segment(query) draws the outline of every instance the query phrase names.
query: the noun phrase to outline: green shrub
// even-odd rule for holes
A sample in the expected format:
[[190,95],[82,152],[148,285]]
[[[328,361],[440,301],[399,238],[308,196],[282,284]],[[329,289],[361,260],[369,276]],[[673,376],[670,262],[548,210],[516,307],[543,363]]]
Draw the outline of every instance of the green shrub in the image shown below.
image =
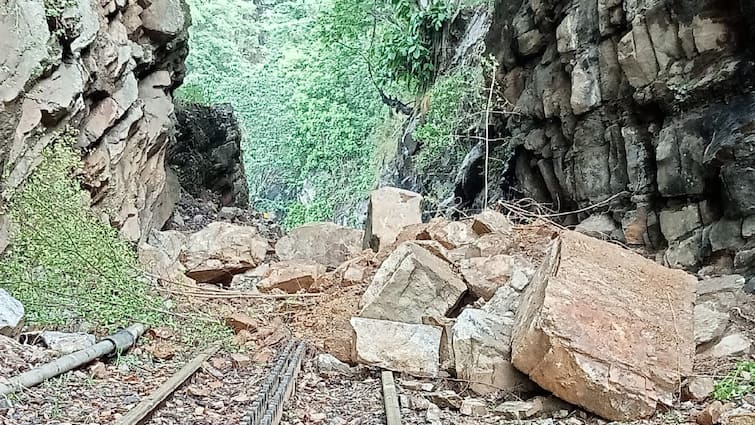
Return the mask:
[[755,361],[740,361],[730,373],[720,380],[716,381],[714,391],[712,395],[714,399],[722,401],[727,401],[740,398],[745,395],[752,394],[755,390]]
[[428,92],[429,110],[422,125],[415,130],[413,137],[423,145],[415,158],[415,166],[420,173],[427,172],[441,161],[452,164],[459,164],[470,147],[471,143],[467,139],[458,137],[456,132],[463,133],[467,128],[476,127],[482,117],[481,113],[485,108],[486,100],[483,91],[483,70],[479,67],[461,67],[446,75],[440,77]]
[[83,201],[82,192],[71,172],[79,165],[79,156],[71,147],[76,135],[74,131],[69,130],[57,136],[53,144],[43,151],[43,160],[25,185],[9,204],[9,215],[14,225],[11,237],[11,246],[0,264],[0,283],[24,304],[27,310],[27,322],[39,325],[73,325],[77,322],[84,322],[104,331],[139,320],[147,324],[162,323],[166,318],[160,313],[163,300],[151,294],[143,276],[136,272],[137,264],[133,249],[118,237],[114,228],[98,219]]

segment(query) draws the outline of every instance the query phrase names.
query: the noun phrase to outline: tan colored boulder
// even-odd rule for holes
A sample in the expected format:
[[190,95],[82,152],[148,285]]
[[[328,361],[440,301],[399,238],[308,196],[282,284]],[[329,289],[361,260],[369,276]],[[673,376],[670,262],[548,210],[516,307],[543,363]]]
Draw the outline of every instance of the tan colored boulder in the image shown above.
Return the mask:
[[278,289],[288,293],[295,293],[301,290],[307,290],[315,284],[326,272],[325,266],[312,261],[284,261],[271,264],[270,267],[263,276],[263,279],[256,285],[260,292],[269,292],[275,289]]
[[696,278],[681,271],[668,269],[618,246],[566,230],[561,234],[527,289],[521,303],[512,340],[512,358],[515,366],[543,388],[563,399],[610,420],[625,421],[648,417],[654,414],[659,405],[671,405],[682,377],[691,373],[694,353],[693,306]]
[[281,260],[305,260],[317,262],[327,267],[335,268],[352,256],[361,252],[362,231],[327,222],[306,224],[293,230],[277,242],[275,247],[276,253]]
[[514,243],[514,239],[511,234],[496,233],[484,234],[471,245],[480,253],[476,256],[488,257],[512,252],[512,247]]
[[431,239],[438,242],[446,248],[450,250],[474,243],[479,237],[472,227],[473,222],[469,220],[461,221],[449,221],[444,218],[434,218],[428,224],[427,231]]
[[160,231],[152,230],[146,240],[139,244],[137,251],[139,262],[144,269],[158,279],[183,283],[194,283],[184,274],[186,269],[179,260],[179,256],[189,237],[178,231]]
[[463,281],[452,271],[449,264],[413,242],[406,242],[398,247],[383,263],[374,277],[372,282],[363,295],[360,305],[361,309],[359,315],[366,318],[401,321],[407,323],[421,323],[424,316],[445,317],[457,303],[467,288]]
[[422,222],[421,208],[422,196],[413,192],[392,187],[384,187],[373,191],[370,195],[363,247],[370,248],[376,252],[394,243],[404,227]]
[[508,219],[508,218],[499,212],[487,209],[473,217],[472,228],[476,234],[480,235],[480,236],[491,233],[509,234],[512,230],[512,224]]
[[360,363],[421,377],[434,377],[438,375],[439,354],[441,335],[441,330],[435,327],[421,324],[410,324],[384,320],[378,320],[353,317],[350,322],[355,334],[355,359]]
[[492,257],[477,257],[459,261],[459,268],[470,290],[473,294],[486,300],[490,300],[499,288],[506,285],[511,285],[515,290],[522,291],[534,273],[534,267],[525,258],[505,255],[497,255]]
[[467,308],[457,318],[452,329],[452,343],[457,375],[460,379],[470,380],[470,389],[479,394],[487,394],[501,390],[518,392],[527,390],[532,388],[532,384],[527,377],[515,369],[510,360],[511,335],[514,322],[511,317],[500,317],[481,310]]
[[264,259],[269,247],[267,240],[260,235],[255,227],[243,226],[222,222],[215,222],[190,236],[180,256],[180,260],[187,269],[186,276],[199,282],[218,283],[230,283],[234,275],[250,270],[260,264]]

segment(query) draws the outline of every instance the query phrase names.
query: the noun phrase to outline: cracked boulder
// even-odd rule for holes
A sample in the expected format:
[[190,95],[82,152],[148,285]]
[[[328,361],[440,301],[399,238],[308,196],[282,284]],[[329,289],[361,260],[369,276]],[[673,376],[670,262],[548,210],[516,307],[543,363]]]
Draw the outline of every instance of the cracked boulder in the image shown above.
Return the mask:
[[452,342],[456,371],[459,378],[471,381],[470,389],[479,394],[487,394],[501,390],[513,392],[520,392],[532,389],[532,383],[527,377],[513,367],[511,360],[511,338],[514,322],[511,317],[501,317],[482,310],[472,309],[465,309],[456,320],[452,329]]
[[375,275],[372,282],[365,292],[360,303],[361,308],[359,316],[368,318],[399,321],[407,323],[421,323],[424,316],[444,317],[455,307],[468,287],[454,272],[449,263],[439,258],[429,251],[415,243],[407,242],[399,246],[383,263]]
[[693,311],[696,279],[684,272],[665,268],[626,249],[573,232],[566,231],[561,234],[527,289],[518,310],[512,341],[512,359],[515,366],[543,388],[563,399],[610,420],[624,421],[650,417],[662,406],[672,404],[682,378],[691,373],[695,347]]

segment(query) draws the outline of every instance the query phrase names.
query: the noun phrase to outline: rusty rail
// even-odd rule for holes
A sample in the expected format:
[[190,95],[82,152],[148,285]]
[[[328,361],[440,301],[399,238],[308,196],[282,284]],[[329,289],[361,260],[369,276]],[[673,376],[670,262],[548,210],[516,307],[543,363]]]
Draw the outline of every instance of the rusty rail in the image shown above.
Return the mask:
[[300,370],[306,347],[305,343],[291,340],[278,354],[271,370],[266,379],[260,387],[259,393],[250,410],[249,425],[278,425],[282,418],[284,403],[290,399],[294,392],[296,379]]

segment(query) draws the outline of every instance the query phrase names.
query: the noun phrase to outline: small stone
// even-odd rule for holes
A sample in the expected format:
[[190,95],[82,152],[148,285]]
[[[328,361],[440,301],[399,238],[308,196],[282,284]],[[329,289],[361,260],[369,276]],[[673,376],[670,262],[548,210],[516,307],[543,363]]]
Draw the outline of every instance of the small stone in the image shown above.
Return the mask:
[[747,337],[740,333],[737,333],[726,336],[713,346],[699,354],[699,358],[707,359],[712,358],[718,358],[748,354],[751,349],[751,342]]
[[351,367],[330,354],[325,353],[317,355],[316,362],[318,371],[322,374],[335,374],[352,375],[353,371]]
[[250,332],[254,332],[259,326],[259,321],[253,318],[246,314],[242,313],[235,313],[225,318],[225,322],[235,333],[239,333],[243,330]]
[[243,214],[243,209],[236,207],[222,207],[218,214],[218,218],[222,220],[231,220]]
[[597,214],[589,217],[576,226],[575,231],[599,239],[610,239],[612,234],[619,229],[619,225],[613,220],[609,214]]
[[327,417],[325,413],[314,413],[309,416],[309,418],[312,422],[317,423],[323,422],[326,418]]
[[462,415],[479,417],[477,416],[485,416],[487,413],[487,405],[482,400],[474,398],[468,398],[463,401],[460,408],[460,412]]
[[444,390],[429,394],[428,395],[433,403],[434,402],[438,407],[445,408],[452,408],[458,410],[461,406],[463,400],[457,393],[451,390]]
[[426,413],[426,418],[428,422],[432,425],[441,425],[441,409],[434,404],[430,403]]
[[713,392],[715,385],[715,380],[710,377],[690,377],[684,391],[684,395],[686,399],[700,401],[704,400]]
[[755,425],[755,413],[745,409],[740,408],[725,412],[722,417],[721,422],[727,425]]
[[709,302],[696,305],[694,310],[695,324],[694,330],[695,336],[695,341],[697,345],[703,344],[717,339],[721,337],[726,329],[729,321],[729,314],[717,310],[715,303]]
[[96,340],[94,335],[82,333],[70,333],[51,331],[45,331],[40,334],[41,339],[47,347],[62,354],[69,354],[89,347],[95,344]]
[[700,413],[699,413],[695,419],[698,425],[712,425],[717,424],[723,412],[724,408],[723,404],[719,401],[714,401],[709,405]]
[[94,363],[90,368],[90,373],[93,378],[98,379],[105,379],[108,375],[107,369],[104,363],[98,361],[98,362]]
[[411,404],[410,397],[405,394],[401,394],[398,396],[399,400],[399,404],[401,408],[411,408]]
[[755,277],[751,277],[748,281],[743,288],[744,291],[749,294],[755,294]]
[[505,234],[510,233],[512,229],[512,225],[508,218],[499,212],[488,209],[474,216],[474,220],[472,224],[472,228],[477,234],[481,236],[485,234],[496,232]]
[[434,388],[434,384],[430,383],[423,383],[420,388],[423,391],[427,392],[431,392]]
[[251,363],[251,359],[250,357],[243,354],[237,353],[235,353],[230,355],[235,367],[239,368],[243,368],[247,367],[252,364]]
[[24,306],[18,300],[11,296],[8,292],[1,288],[0,289],[0,335],[11,337],[16,337],[19,333],[24,322]]
[[494,409],[494,413],[504,418],[504,419],[515,420],[527,419],[535,416],[539,411],[539,407],[536,403],[529,401],[508,401],[499,405]]
[[133,394],[124,398],[122,402],[124,405],[128,405],[137,403],[141,400],[138,394]]
[[746,279],[740,275],[727,275],[725,276],[704,279],[698,282],[697,287],[697,296],[699,296],[725,291],[737,291],[743,288]]

